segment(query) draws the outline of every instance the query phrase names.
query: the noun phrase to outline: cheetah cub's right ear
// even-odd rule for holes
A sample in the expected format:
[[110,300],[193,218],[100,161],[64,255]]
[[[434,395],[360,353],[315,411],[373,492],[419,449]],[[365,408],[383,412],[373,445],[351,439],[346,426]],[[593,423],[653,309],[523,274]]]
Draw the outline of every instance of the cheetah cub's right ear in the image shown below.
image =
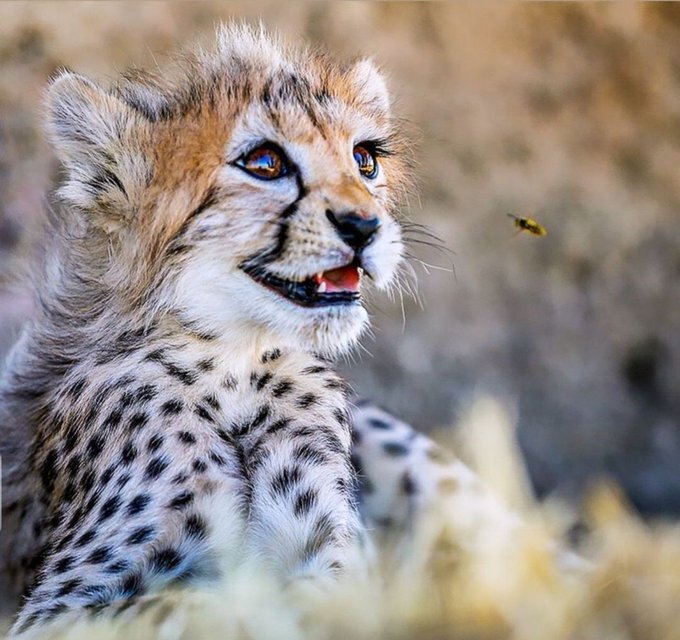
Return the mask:
[[77,209],[89,213],[91,221],[109,231],[119,228],[133,215],[141,199],[142,190],[149,180],[150,168],[144,148],[149,148],[149,122],[129,105],[87,78],[65,71],[53,81],[47,91],[48,130],[58,156],[68,170],[67,180],[59,191],[60,195]]

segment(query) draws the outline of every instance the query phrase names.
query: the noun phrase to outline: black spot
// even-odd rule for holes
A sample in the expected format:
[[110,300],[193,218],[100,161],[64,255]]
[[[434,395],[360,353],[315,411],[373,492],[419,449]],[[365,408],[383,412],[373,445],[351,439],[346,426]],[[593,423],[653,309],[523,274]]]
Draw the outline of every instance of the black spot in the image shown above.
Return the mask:
[[294,509],[295,515],[299,517],[307,514],[317,502],[317,495],[315,491],[311,489],[309,489],[297,495],[295,502]]
[[130,473],[125,473],[127,474],[123,474],[117,481],[116,484],[119,489],[121,489],[130,481],[131,477]]
[[304,548],[303,555],[306,558],[311,558],[320,552],[328,544],[335,540],[335,526],[330,514],[324,514],[317,520]]
[[392,424],[384,420],[376,418],[370,418],[368,421],[371,427],[381,430],[388,430],[392,428]]
[[148,420],[148,414],[143,412],[139,412],[132,415],[129,420],[127,428],[132,431],[143,427],[147,424]]
[[196,373],[182,368],[173,363],[167,362],[163,362],[163,366],[168,374],[176,378],[186,386],[191,386],[197,381],[198,377]]
[[235,390],[238,386],[238,382],[236,378],[230,375],[224,377],[222,382],[222,386],[227,389],[231,390]]
[[382,445],[384,451],[389,455],[395,457],[399,457],[407,455],[409,452],[409,448],[406,444],[398,442],[384,442]]
[[126,560],[118,560],[108,565],[104,568],[104,572],[111,574],[118,574],[128,570],[130,566],[130,562]]
[[114,515],[118,510],[121,504],[121,500],[120,496],[116,495],[106,500],[100,509],[98,520],[100,522],[104,521]]
[[110,548],[105,546],[100,546],[93,550],[90,554],[85,560],[85,562],[93,564],[102,564],[109,561],[111,559],[112,553]]
[[215,366],[214,359],[212,358],[207,358],[197,362],[197,368],[202,371],[207,372],[214,370]]
[[274,349],[266,352],[262,355],[261,361],[263,364],[268,362],[277,360],[281,357],[282,353],[279,348]]
[[74,480],[69,480],[65,488],[62,496],[62,500],[68,503],[72,502],[76,494],[76,486]]
[[287,427],[291,420],[290,418],[285,418],[285,417],[277,420],[270,425],[267,430],[267,434],[270,435],[275,433]]
[[284,495],[294,488],[296,484],[300,482],[302,475],[300,468],[296,466],[294,467],[286,467],[276,474],[272,480],[271,485],[272,494]]
[[102,474],[99,480],[99,487],[103,489],[109,483],[115,472],[115,466],[110,464]]
[[136,402],[143,403],[152,400],[157,394],[157,390],[155,386],[151,384],[144,384],[134,391]]
[[334,416],[340,425],[345,426],[349,424],[350,420],[347,411],[336,407],[333,411]]
[[172,478],[171,483],[176,485],[185,483],[189,478],[189,474],[185,472],[181,472],[177,474]]
[[151,500],[151,497],[147,494],[139,494],[132,499],[129,503],[127,507],[127,511],[128,515],[136,515],[140,513],[147,507]]
[[47,494],[51,494],[53,490],[57,475],[56,467],[57,463],[57,456],[56,452],[53,448],[47,454],[43,462],[40,467],[40,475],[43,488]]
[[255,428],[261,426],[264,421],[268,418],[270,411],[269,406],[263,405],[259,410],[252,422],[252,427]]
[[207,403],[210,407],[216,411],[220,411],[220,404],[214,394],[208,394],[203,397],[203,401]]
[[63,612],[68,608],[64,603],[58,602],[45,609],[43,616],[43,621],[47,621],[57,616]]
[[198,473],[202,473],[206,471],[207,469],[207,463],[204,461],[200,459],[195,459],[192,464],[192,469]]
[[164,358],[165,352],[165,348],[159,347],[149,352],[145,357],[146,360],[156,362],[162,362]]
[[308,443],[304,443],[295,448],[292,455],[297,462],[314,464],[318,465],[325,464],[328,460],[326,455]]
[[153,536],[155,531],[152,526],[142,526],[133,530],[133,531],[128,537],[125,542],[129,545],[136,545],[144,543],[150,540]]
[[169,462],[166,457],[162,456],[157,456],[150,461],[145,471],[144,477],[146,480],[155,479],[159,477],[169,465]]
[[68,571],[73,565],[76,558],[72,555],[68,555],[58,560],[54,565],[54,571],[58,573],[62,573]]
[[204,539],[207,535],[207,526],[204,519],[196,514],[193,514],[189,516],[185,522],[185,529],[187,536],[199,540]]
[[63,536],[59,538],[55,545],[54,551],[58,552],[62,550],[68,546],[71,542],[75,534],[75,531],[71,531]]
[[248,434],[252,426],[252,422],[247,422],[240,424],[233,424],[230,426],[232,438],[238,438]]
[[104,444],[104,438],[100,435],[94,435],[90,440],[87,447],[87,452],[90,457],[94,458],[98,456],[102,452]]
[[282,380],[275,385],[272,390],[272,394],[277,398],[282,396],[288,393],[292,390],[293,386],[292,382],[288,380]]
[[255,384],[257,391],[261,391],[271,380],[273,377],[273,373],[267,372],[257,379]]
[[211,451],[209,455],[210,460],[220,466],[223,466],[227,464],[227,459],[218,453],[214,451]]
[[193,492],[186,490],[188,491],[184,491],[173,498],[168,505],[168,508],[175,509],[183,509],[194,501],[194,496]]
[[324,387],[331,390],[341,390],[346,393],[348,392],[349,388],[346,382],[338,378],[328,378],[324,383]]
[[70,425],[66,431],[63,442],[62,447],[65,454],[71,453],[78,443],[79,437],[78,432],[74,425]]
[[74,547],[78,548],[86,545],[90,543],[96,537],[97,531],[96,529],[90,529],[82,534],[74,543]]
[[68,472],[71,476],[75,476],[79,471],[81,467],[81,456],[75,453],[69,460],[67,467]]
[[67,529],[72,529],[78,524],[79,524],[85,511],[82,505],[73,512],[66,526]]
[[417,491],[417,487],[411,475],[406,471],[401,478],[401,489],[404,494],[409,495],[414,495]]
[[309,426],[302,426],[294,429],[291,434],[291,438],[304,438],[306,439],[314,436],[317,430],[313,427]]
[[151,567],[155,570],[161,572],[170,572],[176,569],[182,562],[182,557],[177,550],[170,547],[167,547],[156,550],[150,558]]
[[116,408],[106,417],[102,425],[107,428],[112,428],[117,426],[121,423],[123,413],[121,408]]
[[128,466],[137,458],[138,452],[132,441],[128,441],[124,446],[121,452],[121,464],[124,466]]
[[181,431],[176,434],[178,439],[182,442],[186,444],[196,444],[196,437],[191,433],[187,431]]
[[297,407],[304,409],[308,408],[317,402],[317,396],[312,393],[306,393],[299,397],[297,401]]
[[84,377],[79,377],[72,383],[66,388],[66,393],[70,396],[74,398],[78,398],[82,392],[88,380]]
[[61,583],[58,588],[56,592],[54,597],[60,598],[70,594],[79,586],[83,583],[81,578],[74,578]]
[[132,391],[126,390],[121,396],[119,402],[119,406],[118,408],[121,412],[128,407],[133,404],[134,400],[134,395]]
[[162,415],[175,415],[181,412],[183,408],[183,404],[181,400],[177,399],[171,399],[162,404],[160,408]]
[[148,451],[153,453],[159,449],[162,445],[164,440],[163,436],[157,433],[152,436],[149,441],[147,445]]
[[232,444],[233,444],[233,440],[232,435],[223,429],[217,429],[217,434],[220,438],[222,440],[227,443]]
[[82,489],[85,494],[89,494],[90,491],[94,485],[95,481],[95,474],[94,470],[90,466],[83,472],[80,484]]
[[201,404],[197,404],[194,409],[194,413],[200,418],[205,421],[213,424],[217,422],[210,412],[208,408]]
[[108,601],[109,593],[108,587],[100,583],[95,585],[86,585],[78,589],[77,595],[88,600],[87,604],[85,605],[90,611],[96,607],[101,607]]
[[342,442],[336,433],[328,429],[323,429],[323,435],[324,443],[329,450],[333,452],[342,454],[346,453],[346,449]]
[[122,579],[119,589],[120,596],[130,598],[139,595],[143,592],[144,584],[142,575],[138,572],[133,572]]
[[302,370],[302,374],[309,375],[318,374],[324,372],[328,370],[327,367],[318,365],[314,365],[306,368]]

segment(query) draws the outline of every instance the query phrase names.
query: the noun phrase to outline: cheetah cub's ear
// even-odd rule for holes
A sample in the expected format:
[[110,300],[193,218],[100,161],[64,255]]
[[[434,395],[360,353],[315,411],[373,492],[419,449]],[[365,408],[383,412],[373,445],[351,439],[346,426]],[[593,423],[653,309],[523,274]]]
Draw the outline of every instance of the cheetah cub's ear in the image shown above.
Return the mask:
[[388,115],[390,111],[390,99],[388,89],[384,77],[371,59],[362,59],[354,64],[350,69],[348,75],[353,87],[357,92],[358,100],[361,104],[384,114]]
[[119,228],[133,214],[149,175],[144,150],[145,141],[149,139],[148,122],[127,104],[86,78],[65,71],[53,81],[47,92],[48,130],[58,156],[68,171],[67,180],[59,191],[60,195],[78,209],[89,213],[93,223],[109,231]]

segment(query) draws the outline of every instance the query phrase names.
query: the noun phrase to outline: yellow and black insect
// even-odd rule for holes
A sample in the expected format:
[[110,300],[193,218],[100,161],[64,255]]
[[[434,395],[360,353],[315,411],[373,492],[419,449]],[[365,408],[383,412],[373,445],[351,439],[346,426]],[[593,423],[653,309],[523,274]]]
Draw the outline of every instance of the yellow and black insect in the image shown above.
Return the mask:
[[524,231],[536,236],[547,236],[547,230],[542,225],[532,218],[528,217],[519,217],[512,214],[506,214],[510,217],[514,219],[514,226],[518,229],[517,233]]

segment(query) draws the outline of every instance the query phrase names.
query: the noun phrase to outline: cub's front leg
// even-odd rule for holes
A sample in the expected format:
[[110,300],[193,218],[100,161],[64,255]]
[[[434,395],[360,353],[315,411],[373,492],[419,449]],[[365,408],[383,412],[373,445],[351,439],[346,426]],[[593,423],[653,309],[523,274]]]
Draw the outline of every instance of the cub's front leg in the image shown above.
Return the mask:
[[250,543],[255,553],[269,561],[288,583],[308,578],[321,583],[331,582],[346,569],[356,548],[359,523],[354,501],[354,472],[350,462],[351,435],[346,385],[321,361],[307,357],[296,357],[267,363],[251,375],[251,386],[264,399],[251,421],[243,426],[245,451],[244,472],[249,482],[249,503]]

